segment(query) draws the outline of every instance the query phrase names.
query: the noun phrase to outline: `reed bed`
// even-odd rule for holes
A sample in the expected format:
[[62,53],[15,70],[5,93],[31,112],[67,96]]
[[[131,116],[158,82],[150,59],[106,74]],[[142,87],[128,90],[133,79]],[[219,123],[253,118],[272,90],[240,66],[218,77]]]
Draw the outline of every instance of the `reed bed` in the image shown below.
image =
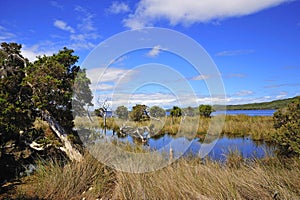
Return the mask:
[[[272,141],[275,134],[275,130],[273,126],[273,118],[270,116],[258,116],[236,115],[229,115],[225,116],[219,116],[220,120],[220,124],[217,117],[207,118],[203,118],[198,116],[190,117],[179,117],[175,118],[169,117],[160,118],[159,120],[155,120],[139,122],[135,122],[127,120],[123,120],[116,118],[107,118],[106,124],[108,129],[115,130],[117,133],[122,125],[126,125],[134,127],[147,126],[154,125],[154,131],[159,135],[167,134],[174,135],[178,136],[195,137],[203,138],[206,134],[210,128],[214,128],[214,126],[223,126],[219,129],[221,130],[220,134],[231,136],[240,137],[246,137],[250,136],[253,140],[257,140]],[[102,128],[104,127],[104,123],[102,118],[94,117],[92,123],[87,119],[77,118],[75,124],[82,127],[87,126]],[[222,117],[224,117],[224,123],[223,121]]]
[[[235,199],[298,199],[300,195],[300,163],[299,159],[280,160],[275,157],[268,157],[261,160],[247,160],[241,157],[237,152],[232,152],[227,155],[227,161],[222,163],[208,159],[201,159],[193,157],[188,157],[182,158],[171,164],[161,169],[146,173],[130,173],[118,171],[114,169],[106,167],[88,154],[86,154],[84,161],[80,163],[68,163],[62,164],[56,161],[42,161],[38,163],[38,169],[35,174],[25,180],[23,184],[18,187],[17,194],[24,199],[124,199]],[[134,152],[139,152],[139,149],[135,149]]]

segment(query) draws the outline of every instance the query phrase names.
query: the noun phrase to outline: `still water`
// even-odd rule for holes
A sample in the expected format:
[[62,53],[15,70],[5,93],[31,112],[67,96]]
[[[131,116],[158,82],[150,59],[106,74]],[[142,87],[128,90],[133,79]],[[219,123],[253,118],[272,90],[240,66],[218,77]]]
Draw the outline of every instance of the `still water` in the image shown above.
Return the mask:
[[212,116],[220,115],[218,114],[235,115],[242,115],[240,114],[251,116],[273,116],[273,114],[277,111],[275,110],[229,110],[225,111],[219,110],[214,112],[213,111]]
[[143,145],[143,147],[150,150],[154,150],[160,152],[169,153],[171,148],[176,156],[186,155],[201,156],[199,157],[209,156],[211,159],[216,160],[224,161],[226,159],[226,155],[230,152],[237,151],[245,158],[262,158],[268,155],[273,155],[275,147],[262,142],[253,141],[250,137],[239,137],[231,138],[224,136],[222,136],[213,140],[209,143],[203,144],[198,138],[191,140],[183,137],[177,138],[173,136],[166,134],[161,136],[157,138],[150,138],[146,144],[143,144],[139,141],[137,141],[129,135],[121,138],[116,135],[112,135],[112,131],[108,131],[105,137],[106,141],[111,140],[117,140],[121,142],[127,142],[131,144],[138,145]]

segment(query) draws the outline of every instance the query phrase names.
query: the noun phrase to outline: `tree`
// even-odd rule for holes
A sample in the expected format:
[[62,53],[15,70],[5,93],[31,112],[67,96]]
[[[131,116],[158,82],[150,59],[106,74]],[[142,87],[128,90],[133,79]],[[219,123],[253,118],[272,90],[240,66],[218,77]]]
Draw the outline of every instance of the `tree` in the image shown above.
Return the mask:
[[13,178],[17,172],[22,170],[25,164],[31,157],[26,144],[25,145],[25,140],[29,141],[35,138],[38,132],[33,132],[32,127],[36,116],[36,112],[31,102],[32,92],[30,87],[22,84],[25,74],[25,70],[29,60],[26,59],[20,54],[22,45],[14,43],[2,43],[0,50],[0,172],[1,170],[0,183],[7,179]]
[[0,120],[1,145],[5,145],[5,143],[10,140],[16,141],[19,136],[19,131],[26,131],[31,127],[35,117],[35,112],[31,101],[32,93],[31,88],[27,86],[22,84],[25,74],[24,72],[28,61],[20,54],[22,46],[18,44],[14,43],[2,43],[0,51],[0,62],[1,66],[0,71]]
[[189,106],[190,107],[187,107],[184,111],[186,115],[187,116],[191,116],[191,117],[195,115],[194,109],[193,108]]
[[212,112],[214,111],[211,105],[200,105],[199,108],[199,112],[200,116],[204,116],[203,117],[209,118]]
[[91,103],[93,98],[92,93],[89,86],[92,82],[87,78],[86,73],[86,69],[79,69],[77,73],[76,77],[74,81],[73,88],[72,107],[73,115],[76,116],[84,116],[89,115],[88,111],[88,107],[94,105]]
[[181,108],[177,107],[178,106],[173,106],[172,110],[170,111],[170,115],[173,117],[178,117],[182,116],[182,112]]
[[276,142],[279,146],[280,154],[287,155],[287,156],[296,155],[300,156],[300,97],[298,97],[298,98],[287,106],[287,107],[280,109],[274,113],[273,117],[274,121],[274,127],[276,130],[276,134],[274,138]]
[[150,117],[149,116],[147,110],[148,107],[145,105],[138,104],[134,106],[133,105],[132,111],[130,113],[130,119],[134,121],[144,121],[149,120]]
[[157,118],[160,117],[164,117],[166,114],[165,110],[162,108],[158,106],[152,106],[149,111],[150,112],[150,116],[153,117]]
[[123,119],[128,119],[128,111],[127,107],[123,106],[118,106],[115,112],[117,114],[118,118]]
[[106,133],[107,124],[106,122],[108,110],[110,107],[110,103],[109,105],[108,99],[101,100],[99,97],[97,101],[100,106],[100,108],[98,109],[96,109],[96,113],[98,113],[97,117],[98,116],[99,116],[103,118],[104,122],[103,126],[105,135]]
[[[63,144],[64,148],[58,148],[65,152],[71,160],[80,160],[76,158],[81,158],[81,154],[72,146],[68,136],[77,135],[73,128],[73,117],[72,113],[77,106],[82,111],[84,106],[91,106],[92,94],[89,88],[90,81],[86,76],[85,70],[80,69],[80,67],[75,65],[79,57],[73,55],[74,51],[66,48],[51,56],[47,56],[39,57],[36,62],[31,63],[21,55],[21,45],[14,43],[2,43],[0,50],[0,143],[1,147],[0,158],[0,168],[7,166],[7,157],[12,158],[15,156],[10,153],[15,152],[19,155],[23,155],[22,151],[29,146],[34,149],[38,149],[34,145],[35,139],[45,137],[42,131],[34,129],[33,123],[37,117],[42,117],[57,136]],[[22,164],[22,156],[17,156],[17,163]],[[72,100],[77,103],[72,105]],[[5,151],[7,147],[10,151]],[[16,172],[15,168],[11,167]]]

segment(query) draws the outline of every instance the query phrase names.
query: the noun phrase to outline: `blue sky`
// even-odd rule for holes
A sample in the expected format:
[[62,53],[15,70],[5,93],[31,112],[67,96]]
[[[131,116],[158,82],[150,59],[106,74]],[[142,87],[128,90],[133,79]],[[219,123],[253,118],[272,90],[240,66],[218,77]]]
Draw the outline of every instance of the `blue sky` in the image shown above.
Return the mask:
[[[109,67],[103,76],[99,78],[104,67],[99,59],[97,68],[83,64],[89,54],[97,45],[118,33],[138,28],[151,27],[165,28],[177,31],[193,39],[203,47],[215,63],[221,79],[224,84],[227,104],[236,104],[268,101],[300,95],[300,11],[300,2],[287,0],[263,0],[259,1],[233,0],[224,1],[218,0],[168,0],[160,1],[156,0],[114,1],[103,0],[99,1],[50,1],[30,0],[26,1],[16,0],[1,0],[0,4],[1,8],[0,21],[0,42],[17,42],[23,45],[23,55],[33,61],[37,55],[51,55],[66,46],[75,50],[75,54],[80,56],[79,65],[84,65],[88,70],[88,74],[93,83],[92,88],[95,95],[95,99],[108,97],[112,99],[112,95],[118,96],[120,82],[129,87],[129,83],[139,83],[136,77],[138,72],[145,71],[148,77],[158,77],[160,73],[173,74],[169,76],[161,76],[161,82],[174,82],[169,86],[157,82],[146,85],[140,82],[141,85],[135,84],[135,89],[128,91],[127,99],[132,103],[144,103],[148,105],[159,105],[166,108],[176,104],[183,106],[205,103],[212,103],[219,102],[212,97],[207,84],[214,75],[208,73],[200,74],[187,61],[171,53],[168,48],[157,44],[150,48],[129,52],[110,63]],[[190,88],[193,93],[188,93],[180,103],[176,97],[180,91],[172,91],[172,87]],[[160,64],[166,66],[164,72],[152,71],[150,63]],[[179,78],[185,80],[184,85],[177,85]],[[114,104],[131,104],[117,100]],[[194,95],[193,99],[188,97]]]

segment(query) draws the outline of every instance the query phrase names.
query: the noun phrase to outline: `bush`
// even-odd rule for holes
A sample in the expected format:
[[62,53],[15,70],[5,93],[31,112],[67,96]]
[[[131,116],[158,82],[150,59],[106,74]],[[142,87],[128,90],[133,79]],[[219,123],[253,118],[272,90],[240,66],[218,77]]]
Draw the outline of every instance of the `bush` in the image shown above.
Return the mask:
[[211,105],[201,105],[200,104],[199,109],[200,116],[207,117],[207,118],[210,117],[211,113],[214,111]]
[[170,111],[170,115],[173,117],[178,117],[182,116],[182,112],[181,108],[177,107],[178,106],[173,106],[172,110]]
[[298,97],[295,101],[289,104],[286,108],[280,109],[276,112],[275,112],[273,117],[274,121],[274,127],[276,130],[275,141],[279,146],[279,153],[287,156],[296,155],[300,156],[300,97]]

